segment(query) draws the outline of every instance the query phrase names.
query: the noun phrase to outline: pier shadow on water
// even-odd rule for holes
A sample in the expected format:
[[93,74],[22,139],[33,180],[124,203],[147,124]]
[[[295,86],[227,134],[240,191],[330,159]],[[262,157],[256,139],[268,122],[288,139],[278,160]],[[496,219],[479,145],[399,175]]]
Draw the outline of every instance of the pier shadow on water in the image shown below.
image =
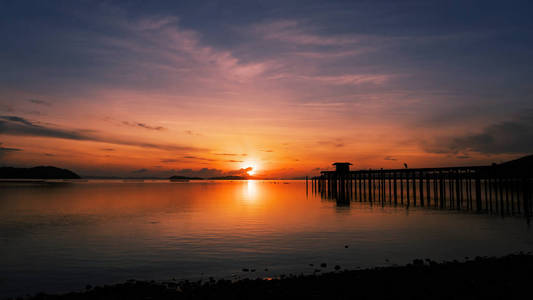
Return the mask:
[[532,179],[531,172],[514,172],[495,166],[484,166],[482,167],[464,167],[382,170],[334,171],[323,171],[320,176],[311,178],[310,187],[312,193],[320,195],[324,199],[335,201],[339,207],[350,206],[350,202],[366,202],[371,204],[399,206],[407,208],[418,207],[463,211],[503,216],[524,216],[529,224],[532,213]]

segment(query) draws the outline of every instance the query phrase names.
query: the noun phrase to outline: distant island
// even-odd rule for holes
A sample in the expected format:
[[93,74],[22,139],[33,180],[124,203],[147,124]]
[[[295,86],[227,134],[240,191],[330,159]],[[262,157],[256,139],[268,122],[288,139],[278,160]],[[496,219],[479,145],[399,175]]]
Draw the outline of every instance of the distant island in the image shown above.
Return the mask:
[[169,178],[169,180],[174,181],[178,181],[197,180],[207,180],[205,179],[212,180],[246,180],[250,178],[243,176],[226,176],[214,177],[206,178],[196,177],[180,176],[176,175]]
[[223,176],[219,177],[214,177],[208,178],[211,180],[245,180],[250,179],[250,178],[243,176]]
[[201,180],[205,179],[200,177],[196,177],[180,176],[176,175],[169,178],[169,180],[174,181],[179,181],[196,180]]
[[75,173],[69,170],[50,166],[36,166],[38,167],[27,168],[5,167],[0,167],[0,178],[3,179],[80,179],[81,177]]

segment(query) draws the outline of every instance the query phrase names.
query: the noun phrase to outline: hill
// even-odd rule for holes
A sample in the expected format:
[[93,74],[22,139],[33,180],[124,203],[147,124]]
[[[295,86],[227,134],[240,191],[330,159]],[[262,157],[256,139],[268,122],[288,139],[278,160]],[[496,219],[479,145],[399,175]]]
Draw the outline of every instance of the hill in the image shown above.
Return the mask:
[[177,176],[173,176],[168,179],[172,180],[202,180],[205,178],[197,177],[180,176],[175,175]]
[[533,155],[529,155],[520,158],[499,164],[494,165],[492,166],[496,167],[505,172],[509,172],[526,174],[532,171],[533,169]]
[[26,168],[4,167],[0,167],[0,178],[5,179],[80,179],[81,177],[72,171],[51,166],[37,166],[39,167]]
[[506,162],[500,164],[498,165],[502,167],[517,168],[533,168],[533,155],[530,155]]
[[249,178],[242,176],[223,176],[219,177],[213,177],[208,179],[215,180],[245,180],[249,179]]

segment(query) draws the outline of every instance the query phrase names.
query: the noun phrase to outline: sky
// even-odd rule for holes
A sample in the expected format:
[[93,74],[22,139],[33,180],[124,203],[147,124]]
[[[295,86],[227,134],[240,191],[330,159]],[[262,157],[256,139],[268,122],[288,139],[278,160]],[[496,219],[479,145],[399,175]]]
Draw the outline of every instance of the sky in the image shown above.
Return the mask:
[[253,173],[259,177],[286,178],[317,174],[336,161],[351,161],[353,169],[382,168],[423,167],[479,165],[507,161],[533,152],[533,4],[528,1],[106,1],[46,1],[0,0],[0,165],[24,167],[47,165],[67,168],[86,176],[159,176],[182,175],[207,177]]

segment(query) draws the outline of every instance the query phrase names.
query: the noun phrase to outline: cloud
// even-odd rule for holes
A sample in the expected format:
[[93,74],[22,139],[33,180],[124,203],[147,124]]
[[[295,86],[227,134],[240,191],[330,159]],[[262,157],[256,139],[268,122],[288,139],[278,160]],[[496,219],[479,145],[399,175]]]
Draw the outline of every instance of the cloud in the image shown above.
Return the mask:
[[0,159],[2,159],[7,155],[10,153],[23,151],[23,149],[8,147],[2,147],[3,143],[0,143]]
[[204,168],[196,170],[188,168],[184,169],[180,169],[172,170],[170,171],[175,175],[185,176],[192,177],[197,177],[206,178],[226,176],[248,176],[247,172],[252,170],[252,166],[247,168],[243,168],[235,170],[225,171],[219,169],[209,168]]
[[[147,72],[160,79],[166,79],[163,84],[175,85],[178,80],[182,83],[181,88],[190,87],[186,82],[195,83],[210,81],[215,82],[227,81],[232,82],[242,82],[253,78],[262,73],[268,68],[268,64],[261,62],[245,62],[239,59],[229,51],[217,49],[203,43],[201,34],[193,30],[182,28],[179,23],[179,19],[173,17],[147,16],[132,22],[124,18],[104,20],[121,31],[124,35],[111,37],[98,41],[113,49],[123,49],[118,53],[112,52],[114,57],[119,56],[123,53],[129,54],[126,58],[116,57],[120,60],[133,58],[140,58],[143,64],[136,68],[146,68]],[[146,74],[136,73],[134,79],[146,78]],[[146,24],[158,24],[153,26],[146,26]]]
[[226,175],[231,176],[245,176],[249,175],[246,173],[253,170],[253,168],[252,167],[248,167],[246,168],[242,168],[240,169],[227,172],[226,171]]
[[[76,13],[79,22],[74,26],[64,26],[59,23],[55,23],[46,29],[33,26],[25,32],[43,35],[36,39],[52,37],[62,43],[43,43],[38,56],[34,56],[31,60],[23,59],[24,54],[12,61],[5,61],[13,72],[9,77],[14,80],[20,78],[20,84],[48,85],[48,89],[75,89],[79,93],[96,87],[107,92],[111,89],[125,89],[141,91],[156,91],[160,93],[179,91],[181,95],[200,90],[204,93],[224,93],[235,84],[249,82],[270,69],[270,63],[259,59],[241,58],[237,56],[233,48],[211,46],[207,41],[203,32],[182,26],[179,19],[168,12],[152,14],[145,12],[133,18],[128,17],[121,5],[107,4],[89,11]],[[32,35],[23,41],[12,36],[15,43],[9,46],[8,51],[17,51],[21,44],[34,43],[36,37]],[[69,76],[70,72],[82,72],[84,76]],[[85,30],[94,26],[107,29],[90,31]],[[83,47],[79,46],[78,39],[83,36]],[[58,61],[50,67],[46,61]],[[63,57],[71,57],[74,61],[67,62]],[[37,26],[37,19],[33,19],[30,23]]]
[[184,169],[170,170],[174,173],[173,174],[182,176],[195,177],[207,178],[214,177],[219,177],[224,175],[224,171],[217,169],[203,168],[201,169],[196,170],[190,169]]
[[245,161],[239,160],[223,160],[226,162],[237,162],[241,163]]
[[206,161],[218,161],[215,159],[213,159],[201,157],[188,155],[189,156],[185,156],[182,158],[190,159]]
[[51,103],[48,102],[43,100],[35,99],[25,99],[29,102],[35,104],[46,106],[51,106]]
[[145,168],[140,168],[142,169],[135,170],[130,173],[134,173],[139,174],[141,173],[145,173],[149,171],[149,170]]
[[374,74],[343,74],[345,75],[327,76],[297,76],[297,78],[308,81],[316,81],[329,84],[336,85],[354,85],[369,84],[380,85],[387,81],[392,75]]
[[256,34],[267,40],[273,40],[286,43],[307,46],[338,46],[352,45],[361,42],[359,38],[353,35],[321,35],[315,34],[306,29],[311,27],[298,21],[292,20],[280,20],[272,22],[259,24],[252,27],[252,31]]
[[230,153],[214,153],[214,155],[223,156],[247,156],[247,154],[243,153],[244,154]]
[[116,150],[112,148],[102,148],[99,150],[104,151],[112,152]]
[[150,130],[154,130],[159,131],[166,130],[166,128],[161,126],[154,126],[148,125],[144,123],[140,123],[136,122],[132,123],[125,121],[121,122],[125,125],[132,127],[138,127]]
[[391,156],[387,156],[383,159],[386,160],[393,161],[397,161],[397,158],[395,158]]
[[170,163],[181,162],[184,160],[172,159],[162,159],[161,162],[164,163]]
[[516,119],[490,124],[477,133],[467,134],[451,137],[449,136],[439,137],[429,142],[422,142],[422,148],[426,151],[431,153],[452,154],[456,155],[460,153],[477,152],[486,154],[523,153],[533,153],[533,110],[529,110],[523,115]]
[[185,130],[184,133],[188,135],[195,136],[202,136],[202,134],[195,132],[191,130]]
[[336,139],[336,141],[318,141],[317,143],[320,145],[326,146],[330,146],[338,148],[343,147],[345,146],[341,139]]
[[5,147],[1,146],[4,144],[0,143],[0,152],[14,152],[23,151],[22,149],[16,148]]
[[346,51],[314,51],[316,52],[310,51],[301,51],[293,53],[297,56],[314,59],[334,59],[341,58],[358,55],[363,53],[367,51],[364,50],[350,50]]
[[107,143],[121,145],[133,146],[145,148],[151,148],[172,151],[192,151],[207,150],[194,147],[188,146],[161,144],[156,144],[136,141],[118,138],[113,138],[101,136],[98,132],[91,130],[79,130],[81,129],[71,130],[39,125],[17,116],[0,116],[0,133],[3,134],[18,136],[30,136],[56,138],[81,141],[89,141]]
[[138,123],[137,126],[148,129],[153,130],[165,130],[165,128],[161,126],[150,126],[143,123]]
[[26,125],[33,126],[33,124],[25,119],[17,116],[0,116],[0,119],[4,119],[9,121],[21,123]]

